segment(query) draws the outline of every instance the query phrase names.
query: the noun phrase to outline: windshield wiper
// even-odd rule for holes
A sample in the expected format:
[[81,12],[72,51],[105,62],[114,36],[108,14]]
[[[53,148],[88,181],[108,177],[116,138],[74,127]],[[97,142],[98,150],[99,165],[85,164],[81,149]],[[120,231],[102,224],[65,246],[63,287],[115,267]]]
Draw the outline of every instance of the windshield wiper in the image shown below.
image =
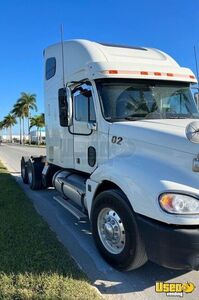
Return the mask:
[[117,117],[107,117],[106,119],[107,121],[116,122],[124,121],[126,120],[135,121],[143,119],[143,114],[142,117],[135,115],[136,116],[132,115],[133,116],[129,115],[131,116]]
[[196,117],[192,115],[182,114],[169,114],[171,115],[167,114],[166,115],[165,117],[169,119],[190,119],[194,118],[192,119],[196,118]]
[[123,117],[125,118],[125,120],[137,121],[138,120],[144,119],[147,115],[148,114],[142,113],[135,113],[128,116]]
[[139,117],[128,116],[123,118],[126,120],[133,121],[143,120],[144,118],[143,117]]

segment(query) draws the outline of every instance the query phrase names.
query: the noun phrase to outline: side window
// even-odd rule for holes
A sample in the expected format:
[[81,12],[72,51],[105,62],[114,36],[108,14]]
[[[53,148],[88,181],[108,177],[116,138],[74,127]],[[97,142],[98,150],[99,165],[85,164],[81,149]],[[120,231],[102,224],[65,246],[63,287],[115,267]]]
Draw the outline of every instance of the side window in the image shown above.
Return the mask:
[[89,113],[90,111],[89,117],[89,121],[92,122],[96,122],[95,108],[94,107],[93,97],[90,97],[89,102]]
[[74,96],[75,104],[75,118],[77,121],[81,121],[86,122],[88,121],[88,99],[84,96],[81,94]]
[[85,122],[94,122],[96,121],[96,117],[95,112],[93,99],[91,91],[90,86],[84,84],[75,91],[73,100],[74,98],[75,115],[75,119],[76,121]]
[[50,57],[52,58],[48,58],[46,61],[45,70],[45,74],[46,80],[48,80],[54,76],[56,72],[56,61],[55,57]]

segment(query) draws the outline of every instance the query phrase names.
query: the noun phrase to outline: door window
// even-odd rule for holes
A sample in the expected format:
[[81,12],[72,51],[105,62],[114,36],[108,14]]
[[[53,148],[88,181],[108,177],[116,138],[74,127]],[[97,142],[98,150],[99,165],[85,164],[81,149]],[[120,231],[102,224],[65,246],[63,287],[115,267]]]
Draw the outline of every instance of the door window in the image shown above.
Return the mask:
[[92,95],[91,88],[89,85],[85,84],[83,85],[74,91],[74,95],[73,97],[74,101],[75,115],[74,113],[75,119],[76,121],[83,122],[94,122],[96,121],[96,117],[95,112],[93,99]]

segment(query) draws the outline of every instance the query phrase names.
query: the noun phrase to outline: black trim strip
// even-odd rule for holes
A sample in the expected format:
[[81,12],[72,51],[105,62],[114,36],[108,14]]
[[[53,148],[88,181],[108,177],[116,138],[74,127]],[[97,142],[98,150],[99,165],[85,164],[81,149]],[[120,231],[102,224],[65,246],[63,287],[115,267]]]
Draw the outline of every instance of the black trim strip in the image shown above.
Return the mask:
[[92,128],[91,131],[89,134],[73,133],[70,128],[70,127],[68,127],[68,132],[73,135],[82,136],[90,136],[93,132]]

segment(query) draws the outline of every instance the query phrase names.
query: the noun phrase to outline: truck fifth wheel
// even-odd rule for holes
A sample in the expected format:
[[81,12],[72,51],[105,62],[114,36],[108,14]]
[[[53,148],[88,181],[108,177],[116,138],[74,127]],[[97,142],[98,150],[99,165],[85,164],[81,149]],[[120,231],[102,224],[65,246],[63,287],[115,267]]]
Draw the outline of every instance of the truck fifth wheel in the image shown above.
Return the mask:
[[104,258],[114,267],[120,270],[131,270],[142,266],[146,261],[150,260],[163,266],[178,269],[199,269],[199,135],[198,110],[190,89],[191,85],[198,82],[191,70],[181,67],[168,55],[159,50],[142,47],[131,47],[120,45],[103,44],[85,40],[72,40],[50,46],[44,50],[45,73],[44,78],[46,137],[46,157],[22,157],[21,164],[23,182],[29,184],[31,189],[39,189],[53,185],[59,194],[54,199],[79,219],[87,217],[91,223],[92,233],[97,247]]

